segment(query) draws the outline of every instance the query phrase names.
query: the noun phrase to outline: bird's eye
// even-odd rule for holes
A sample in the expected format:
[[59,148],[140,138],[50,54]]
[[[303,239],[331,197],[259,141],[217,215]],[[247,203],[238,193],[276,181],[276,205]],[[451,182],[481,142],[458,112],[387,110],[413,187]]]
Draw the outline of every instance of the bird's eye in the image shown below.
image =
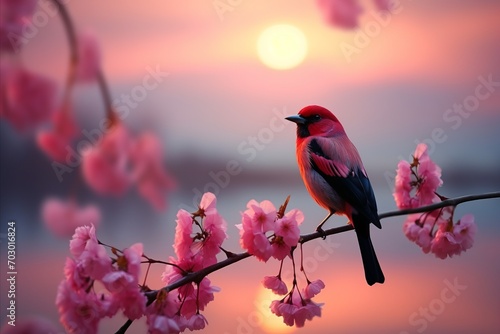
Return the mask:
[[321,119],[320,115],[316,114],[312,116],[312,120],[315,121],[319,121]]

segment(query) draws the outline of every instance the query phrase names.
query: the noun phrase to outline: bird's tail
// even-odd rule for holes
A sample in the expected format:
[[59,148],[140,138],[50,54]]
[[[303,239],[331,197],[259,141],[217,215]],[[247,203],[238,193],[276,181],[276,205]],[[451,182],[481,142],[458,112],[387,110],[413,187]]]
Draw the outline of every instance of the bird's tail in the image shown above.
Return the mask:
[[385,279],[384,275],[382,271],[377,258],[370,238],[369,229],[367,234],[366,231],[360,231],[356,228],[356,232],[361,254],[365,275],[366,281],[370,286],[376,283],[384,283]]

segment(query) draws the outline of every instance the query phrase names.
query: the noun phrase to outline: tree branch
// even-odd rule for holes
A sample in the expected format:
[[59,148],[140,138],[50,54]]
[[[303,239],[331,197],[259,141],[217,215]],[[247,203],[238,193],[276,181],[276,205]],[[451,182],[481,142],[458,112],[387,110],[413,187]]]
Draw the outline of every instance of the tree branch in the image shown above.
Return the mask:
[[398,210],[379,214],[379,219],[382,219],[395,216],[398,216],[415,213],[420,213],[432,211],[441,208],[449,206],[456,206],[462,203],[472,201],[485,199],[498,198],[500,197],[500,191],[498,192],[494,192],[482,194],[465,196],[449,199],[436,203],[430,205],[417,208]]
[[[159,291],[164,290],[167,292],[178,288],[186,284],[193,282],[200,282],[203,278],[211,273],[233,264],[251,256],[247,251],[243,253],[233,254],[226,259],[196,272],[190,273],[185,276],[181,279],[161,289],[149,291],[145,293],[147,300],[147,305],[150,305],[156,298]],[[489,193],[465,196],[444,200],[440,202],[417,208],[398,210],[379,214],[379,219],[397,216],[401,216],[410,214],[427,212],[449,206],[456,206],[462,203],[485,199],[500,198],[500,191]],[[299,243],[303,244],[312,240],[348,231],[355,229],[351,224],[333,228],[319,232],[303,235],[299,238]],[[132,320],[128,320],[116,333],[124,333],[131,324]]]
[[[500,191],[496,192],[474,195],[464,196],[445,200],[441,202],[417,208],[394,211],[379,214],[379,218],[382,219],[395,216],[400,216],[415,213],[426,212],[449,206],[456,206],[462,203],[471,201],[495,198],[500,198]],[[209,274],[232,264],[240,261],[251,256],[248,252],[244,252],[231,256],[225,260],[219,262],[196,272],[190,273],[181,279],[161,289],[162,290],[171,291],[188,283],[199,281]],[[345,232],[354,229],[352,225],[347,225],[329,229],[322,232],[316,232],[304,235],[300,237],[299,242],[301,244],[329,235]],[[156,299],[157,293],[161,290],[154,290],[145,293],[148,301],[147,305],[151,304]]]

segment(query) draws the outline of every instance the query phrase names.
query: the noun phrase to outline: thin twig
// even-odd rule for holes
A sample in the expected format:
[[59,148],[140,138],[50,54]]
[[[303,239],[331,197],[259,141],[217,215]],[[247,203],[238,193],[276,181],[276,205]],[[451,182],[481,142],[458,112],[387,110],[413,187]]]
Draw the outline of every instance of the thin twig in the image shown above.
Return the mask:
[[456,206],[462,203],[472,201],[485,199],[498,198],[500,197],[500,192],[492,192],[490,193],[481,194],[475,195],[471,195],[453,198],[449,199],[436,203],[430,205],[417,208],[399,210],[397,211],[393,211],[380,214],[378,218],[382,219],[395,216],[408,215],[406,214],[419,213],[426,212],[445,207],[450,206]]
[[77,40],[76,35],[75,28],[70,15],[60,0],[53,0],[61,16],[62,21],[64,26],[68,41],[69,47],[69,59],[68,72],[66,80],[65,90],[63,96],[64,104],[68,104],[70,99],[70,95],[74,84],[76,79],[76,72],[78,64],[80,60],[79,57]]
[[133,320],[128,319],[123,326],[118,329],[115,334],[122,334],[126,333],[127,330],[133,322]]

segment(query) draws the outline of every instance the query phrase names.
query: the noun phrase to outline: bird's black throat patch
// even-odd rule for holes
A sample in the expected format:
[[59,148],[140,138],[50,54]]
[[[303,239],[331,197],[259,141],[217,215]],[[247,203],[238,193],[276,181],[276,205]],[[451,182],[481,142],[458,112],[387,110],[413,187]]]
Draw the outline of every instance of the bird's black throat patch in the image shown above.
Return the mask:
[[297,137],[300,138],[305,138],[310,136],[310,133],[308,129],[308,125],[306,124],[297,124]]

